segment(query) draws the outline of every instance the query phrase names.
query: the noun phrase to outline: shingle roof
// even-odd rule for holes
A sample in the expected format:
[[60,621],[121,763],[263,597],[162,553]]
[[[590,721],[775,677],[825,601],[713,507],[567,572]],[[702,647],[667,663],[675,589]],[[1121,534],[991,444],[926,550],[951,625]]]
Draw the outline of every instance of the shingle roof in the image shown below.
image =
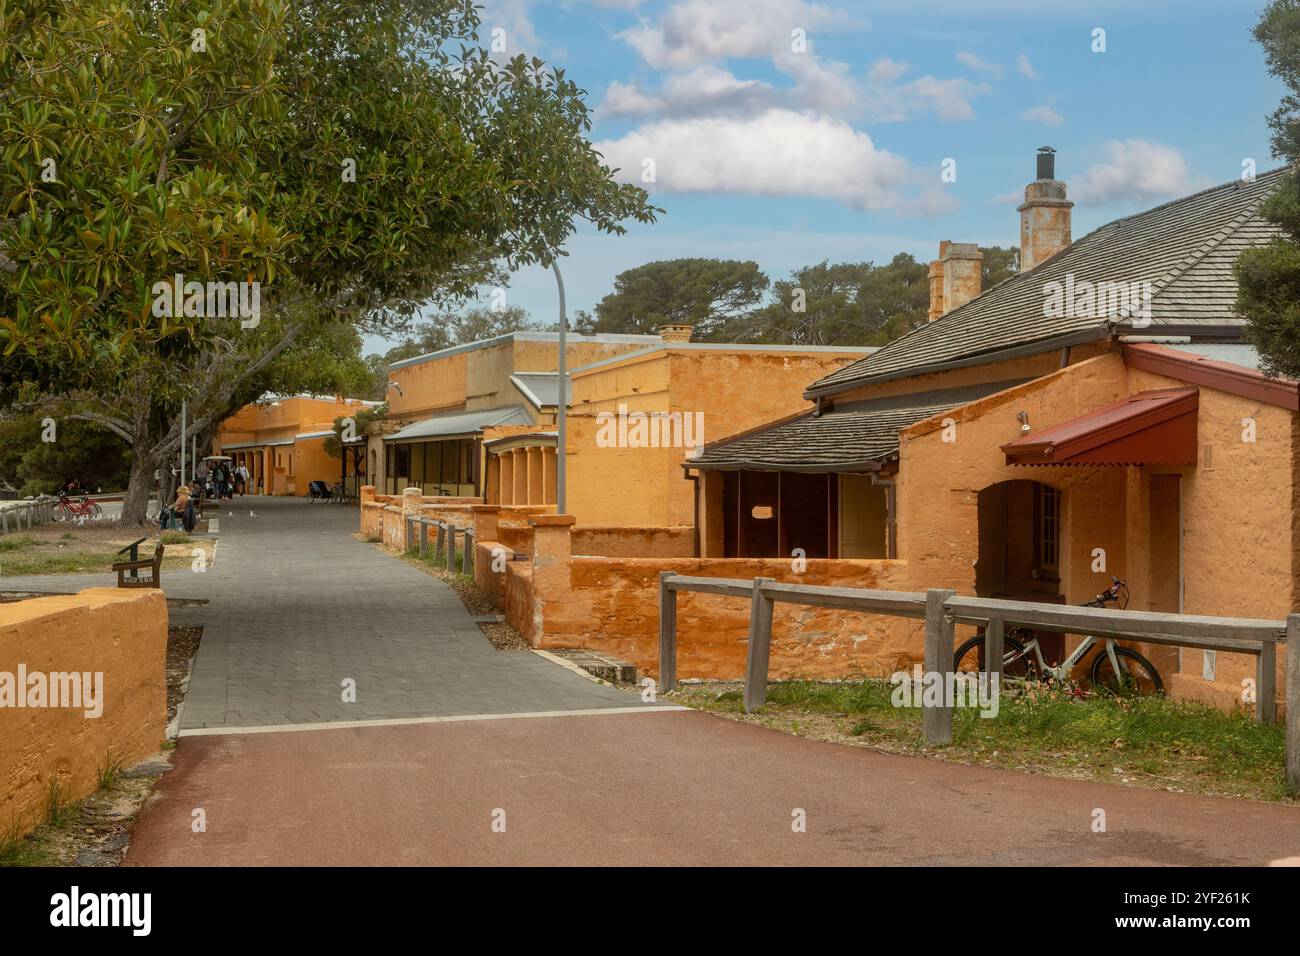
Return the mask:
[[873,470],[880,462],[898,453],[898,431],[919,421],[1022,382],[1008,381],[866,401],[845,403],[819,416],[814,412],[778,422],[773,425],[710,444],[696,457],[685,462],[688,468],[724,470],[738,469],[824,472]]
[[1076,282],[1148,282],[1152,283],[1151,327],[1238,327],[1243,323],[1234,310],[1236,287],[1231,266],[1242,249],[1267,243],[1280,231],[1259,216],[1259,206],[1289,170],[1284,168],[1261,174],[1252,182],[1234,181],[1104,225],[1029,271],[1015,275],[962,306],[892,342],[874,354],[827,375],[808,388],[807,396],[825,395],[868,382],[898,378],[955,365],[974,364],[1016,347],[1039,351],[1107,335],[1123,318],[1044,315],[1047,282],[1063,282],[1070,273]]

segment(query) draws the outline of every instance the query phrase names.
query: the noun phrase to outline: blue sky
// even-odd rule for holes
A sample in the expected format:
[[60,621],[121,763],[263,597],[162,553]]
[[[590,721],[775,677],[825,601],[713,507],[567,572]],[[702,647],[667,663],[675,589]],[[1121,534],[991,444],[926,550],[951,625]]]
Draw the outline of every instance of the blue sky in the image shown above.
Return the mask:
[[[582,229],[569,241],[563,266],[571,309],[594,307],[620,271],[655,259],[701,256],[753,259],[774,279],[817,261],[886,261],[901,250],[928,261],[942,239],[1007,245],[1018,242],[1017,201],[1032,175],[1036,147],[1057,148],[1057,176],[1070,185],[1076,238],[1102,223],[1240,175],[1244,158],[1271,169],[1266,118],[1283,94],[1250,34],[1263,0],[1096,0],[1087,4],[1060,0],[824,0],[488,0],[483,11],[483,41],[500,28],[509,54],[526,51],[563,67],[587,92],[596,114],[592,139],[625,179],[644,185],[666,213],[658,223],[617,238]],[[506,297],[541,321],[554,321],[557,297],[550,273],[530,268],[515,275]],[[956,160],[956,182],[941,182],[943,160]],[[654,160],[654,183],[641,181],[646,159]],[[1105,31],[1105,53],[1092,50],[1097,28]]]

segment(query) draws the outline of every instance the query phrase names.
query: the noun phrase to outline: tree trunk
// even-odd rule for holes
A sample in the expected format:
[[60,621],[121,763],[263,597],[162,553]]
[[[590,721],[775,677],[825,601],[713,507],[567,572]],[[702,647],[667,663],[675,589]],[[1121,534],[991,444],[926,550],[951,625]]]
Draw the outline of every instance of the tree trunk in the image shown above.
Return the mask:
[[144,526],[148,521],[148,506],[153,490],[155,463],[136,445],[136,453],[133,458],[128,485],[124,496],[121,522],[121,526]]

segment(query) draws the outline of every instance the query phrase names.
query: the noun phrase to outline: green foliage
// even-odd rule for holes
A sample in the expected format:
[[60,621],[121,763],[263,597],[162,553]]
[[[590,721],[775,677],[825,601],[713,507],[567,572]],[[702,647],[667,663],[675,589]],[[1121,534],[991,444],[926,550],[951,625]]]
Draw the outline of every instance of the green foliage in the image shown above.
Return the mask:
[[[1247,336],[1260,353],[1262,369],[1271,374],[1300,378],[1300,271],[1300,181],[1294,171],[1282,179],[1277,190],[1263,206],[1264,217],[1280,226],[1286,235],[1265,247],[1246,249],[1239,257],[1234,269],[1238,286],[1237,310],[1247,321]],[[1252,33],[1263,48],[1269,72],[1283,82],[1289,91],[1269,119],[1274,154],[1294,164],[1300,161],[1300,3],[1295,0],[1271,0]]]
[[[800,268],[789,277],[772,284],[765,303],[760,300],[770,284],[754,263],[701,259],[653,262],[618,275],[614,292],[602,299],[593,318],[579,311],[574,325],[578,331],[653,333],[664,322],[685,322],[695,326],[695,341],[806,345],[883,345],[924,321],[929,303],[928,266],[901,252],[883,266],[869,262],[821,263]],[[984,247],[983,289],[996,284],[1018,272],[1019,253],[1017,248]]]
[[[366,427],[373,421],[383,419],[387,411],[386,404],[376,406],[364,407],[351,417],[353,424],[352,430],[354,435],[360,438],[366,436]],[[342,459],[344,433],[349,416],[340,416],[333,421],[333,434],[325,437],[322,443],[323,450],[330,456]]]
[[119,491],[125,487],[129,475],[131,455],[129,445],[120,437],[89,423],[71,419],[56,419],[55,442],[42,442],[42,413],[0,419],[0,482],[18,489],[21,495],[52,493],[67,479],[75,477],[89,490]]
[[619,274],[615,279],[615,290],[598,303],[591,331],[651,334],[667,322],[694,325],[696,339],[708,338],[721,327],[751,310],[759,303],[770,282],[754,262],[695,258],[651,262]]
[[[508,269],[549,259],[582,219],[615,234],[628,217],[652,222],[657,212],[641,189],[617,183],[586,138],[591,126],[583,92],[559,70],[523,56],[497,65],[477,43],[477,12],[462,0],[232,0],[198,12],[185,0],[138,4],[89,0],[76,4],[24,0],[0,6],[0,86],[7,100],[0,114],[0,250],[14,271],[0,271],[0,352],[6,356],[0,394],[26,382],[67,387],[137,373],[141,358],[163,359],[150,385],[184,387],[187,363],[214,343],[243,334],[235,322],[190,316],[154,317],[152,285],[180,272],[193,281],[255,279],[263,283],[263,313],[287,319],[381,323],[412,314],[420,303],[466,295],[503,263]],[[206,30],[205,48],[194,49],[194,29]],[[47,157],[55,160],[56,178],[43,180]]]

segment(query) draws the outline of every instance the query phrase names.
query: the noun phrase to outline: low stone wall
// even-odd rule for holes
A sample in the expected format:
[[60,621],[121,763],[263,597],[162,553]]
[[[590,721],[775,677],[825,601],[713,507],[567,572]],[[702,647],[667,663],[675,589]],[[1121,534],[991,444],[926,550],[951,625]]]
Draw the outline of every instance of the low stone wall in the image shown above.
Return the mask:
[[[802,573],[795,573],[788,559],[614,559],[578,556],[569,561],[569,589],[559,592],[556,575],[548,577],[549,588],[538,590],[542,623],[535,647],[579,647],[602,651],[628,660],[653,677],[658,668],[659,573],[666,570],[688,575],[752,580],[759,575],[790,583],[906,590],[906,564],[895,560],[809,560]],[[773,678],[883,676],[923,659],[923,621],[777,603],[775,607],[769,672]],[[681,592],[677,600],[678,676],[684,678],[742,678],[748,641],[749,599]]]
[[[47,818],[52,787],[59,787],[61,801],[79,800],[98,789],[100,771],[112,761],[128,766],[155,753],[163,742],[166,726],[166,656],[168,613],[162,590],[91,588],[74,595],[45,597],[0,605],[0,832],[24,833]],[[102,674],[101,696],[79,699],[76,706],[54,707],[47,704],[69,702],[64,694],[47,693],[44,706],[13,706],[25,689],[24,702],[33,703],[32,675]],[[98,717],[86,717],[87,703],[102,711]],[[20,668],[28,677],[27,688],[17,684]],[[74,685],[61,680],[56,682],[64,693]]]
[[[529,562],[492,563],[497,536],[496,515],[477,514],[479,546],[476,574],[480,588],[492,596],[509,621],[536,648],[584,648],[602,651],[635,663],[644,673],[655,674],[658,667],[659,572],[750,580],[760,576],[796,583],[908,590],[906,562],[877,560],[808,560],[796,573],[793,561],[781,559],[617,558],[572,555],[573,517],[546,514],[532,518],[533,544]],[[881,676],[909,666],[923,657],[923,623],[915,620],[777,604],[769,671],[775,678]],[[743,675],[748,632],[749,600],[683,592],[678,599],[678,674],[684,678],[737,678]]]
[[693,557],[695,549],[694,527],[689,526],[657,527],[589,527],[575,526],[572,533],[572,547],[574,554],[592,556],[634,558]]

